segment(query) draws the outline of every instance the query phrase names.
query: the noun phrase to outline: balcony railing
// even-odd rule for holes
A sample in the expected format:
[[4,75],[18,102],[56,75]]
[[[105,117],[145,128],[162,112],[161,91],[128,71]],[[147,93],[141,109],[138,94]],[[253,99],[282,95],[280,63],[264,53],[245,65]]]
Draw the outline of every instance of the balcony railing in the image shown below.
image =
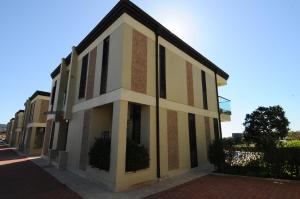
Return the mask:
[[231,114],[231,102],[230,100],[223,97],[219,96],[219,102],[220,114],[232,115]]

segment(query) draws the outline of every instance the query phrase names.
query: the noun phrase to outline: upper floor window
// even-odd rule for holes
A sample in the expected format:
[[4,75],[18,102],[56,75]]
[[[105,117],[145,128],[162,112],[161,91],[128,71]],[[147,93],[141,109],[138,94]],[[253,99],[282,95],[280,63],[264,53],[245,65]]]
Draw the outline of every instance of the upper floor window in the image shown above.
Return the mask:
[[203,103],[203,108],[207,110],[208,108],[207,92],[206,77],[206,73],[203,71],[201,71],[201,75],[202,87]]
[[53,88],[52,86],[51,97],[51,101],[50,102],[51,106],[51,110],[52,112],[53,108],[55,98],[57,83],[57,81],[55,81]]
[[100,91],[100,95],[106,93],[107,91],[107,84],[108,68],[109,52],[109,42],[110,38],[108,37],[104,40],[103,45],[103,54],[102,61],[101,78]]
[[29,121],[32,122],[33,122],[34,115],[35,103],[37,102],[35,102],[31,104],[30,107]]
[[79,95],[78,98],[80,99],[85,97],[86,85],[87,74],[88,62],[89,54],[88,54],[84,56],[82,60],[81,74],[80,79],[79,91]]
[[165,50],[165,46],[164,48],[161,44],[159,47],[159,54],[160,52],[159,61],[160,65],[159,69],[160,81],[159,80],[160,84],[160,97],[166,99],[166,67]]

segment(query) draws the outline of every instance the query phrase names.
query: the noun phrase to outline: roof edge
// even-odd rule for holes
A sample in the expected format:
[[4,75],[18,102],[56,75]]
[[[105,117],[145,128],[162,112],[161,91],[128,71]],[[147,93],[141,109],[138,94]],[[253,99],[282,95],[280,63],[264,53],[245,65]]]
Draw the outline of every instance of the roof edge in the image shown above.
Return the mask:
[[36,90],[38,91],[34,92],[34,94],[29,98],[30,102],[32,100],[39,95],[43,96],[50,97],[50,93],[48,92]]
[[[112,9],[93,29],[75,48],[79,55],[81,53],[93,42],[112,24],[124,13],[126,13],[150,29],[158,34],[172,44],[196,60],[222,77],[227,80],[230,76],[224,71],[212,62],[189,45],[166,28],[140,8],[129,0],[120,0]],[[60,65],[51,73],[51,77],[54,78],[59,74],[60,70]],[[71,55],[70,53],[66,58],[67,62],[70,59]]]

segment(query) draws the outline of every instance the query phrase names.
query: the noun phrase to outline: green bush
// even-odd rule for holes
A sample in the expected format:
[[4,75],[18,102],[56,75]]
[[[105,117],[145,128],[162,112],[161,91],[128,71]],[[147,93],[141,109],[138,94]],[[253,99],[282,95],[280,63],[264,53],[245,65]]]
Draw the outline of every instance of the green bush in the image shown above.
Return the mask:
[[147,149],[143,146],[139,145],[135,142],[129,139],[127,139],[126,156],[126,170],[127,172],[132,171],[136,171],[142,169],[148,168],[149,166],[149,155]]
[[210,162],[210,163],[214,165],[217,171],[223,171],[225,163],[225,154],[223,145],[223,141],[218,139],[219,140],[215,140],[210,144],[208,152],[208,158]]
[[299,147],[300,149],[300,140],[288,140],[286,141],[281,141],[279,144],[280,147]]
[[106,138],[102,137],[103,138],[96,138],[96,140],[94,144],[89,153],[89,164],[93,167],[98,168],[101,170],[109,171],[110,163],[110,158],[111,142],[110,138]]
[[[89,153],[89,163],[92,167],[97,168],[101,170],[109,171],[110,165],[111,138],[107,137],[103,137],[101,138],[96,138],[96,140],[94,144]],[[149,156],[148,152],[144,146],[141,146],[129,139],[127,139],[126,152],[126,171],[135,171],[149,167]]]
[[265,151],[264,158],[268,165],[270,170],[270,175],[273,177],[278,178],[299,179],[300,179],[300,148],[298,147],[278,147]]

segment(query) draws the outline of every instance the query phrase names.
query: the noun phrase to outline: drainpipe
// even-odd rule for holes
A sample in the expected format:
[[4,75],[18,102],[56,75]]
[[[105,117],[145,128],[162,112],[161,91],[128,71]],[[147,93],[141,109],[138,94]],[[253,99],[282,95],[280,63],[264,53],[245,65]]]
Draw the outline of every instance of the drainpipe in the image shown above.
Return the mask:
[[157,178],[160,178],[160,133],[159,116],[159,81],[158,74],[159,70],[158,53],[158,49],[159,45],[158,44],[158,40],[159,28],[158,28],[155,33],[155,50],[156,68],[156,89],[156,147],[157,165]]
[[219,101],[218,87],[217,82],[217,74],[215,71],[215,83],[217,99],[218,116],[219,126],[220,137],[222,140],[222,135],[221,120],[220,113],[220,109],[219,104],[220,106]]

